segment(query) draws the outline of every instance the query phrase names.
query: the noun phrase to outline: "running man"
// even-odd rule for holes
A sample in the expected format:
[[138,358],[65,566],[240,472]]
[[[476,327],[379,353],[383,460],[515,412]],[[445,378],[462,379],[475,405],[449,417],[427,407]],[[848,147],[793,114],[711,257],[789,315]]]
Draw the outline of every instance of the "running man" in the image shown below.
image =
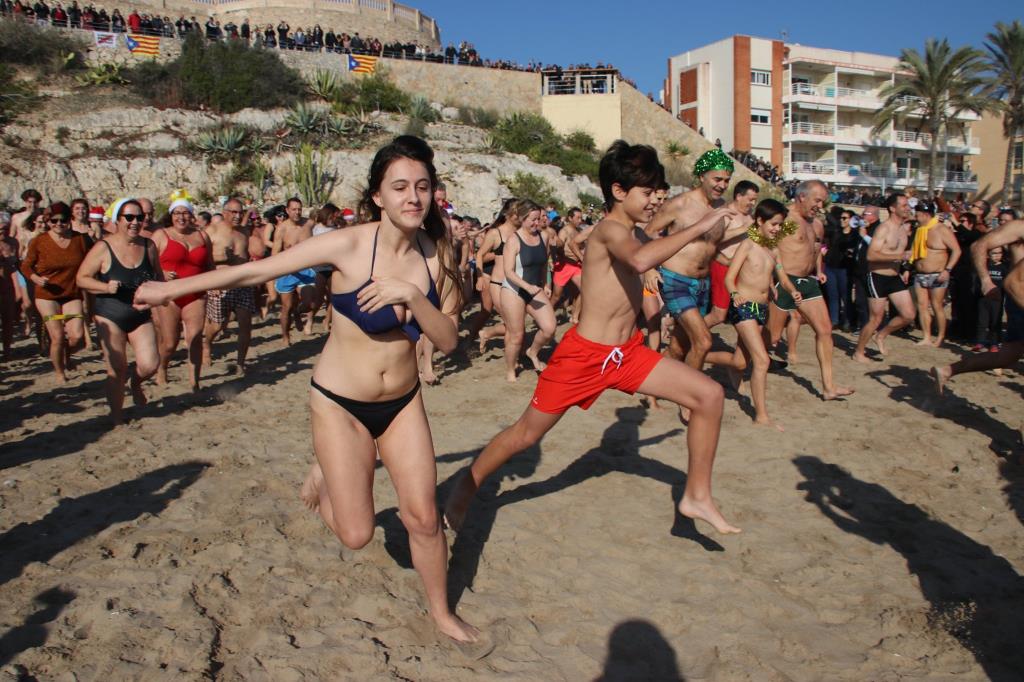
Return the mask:
[[614,142],[601,161],[599,175],[607,211],[606,218],[594,227],[584,256],[583,305],[580,324],[567,332],[538,381],[531,403],[516,423],[493,438],[458,481],[445,505],[445,518],[451,527],[460,528],[472,500],[483,481],[517,453],[539,441],[573,405],[588,409],[606,389],[613,388],[629,394],[640,392],[684,405],[692,411],[687,437],[689,461],[686,489],[677,509],[686,517],[707,521],[720,533],[737,533],[741,530],[727,522],[716,506],[711,496],[711,474],[720,431],[724,397],[723,388],[704,374],[647,348],[636,324],[641,309],[643,273],[676,254],[683,246],[735,217],[735,211],[724,207],[712,210],[690,227],[642,245],[632,234],[635,224],[647,222],[652,217],[655,191],[665,175],[654,148],[642,145],[631,146],[621,140]]
[[[237,352],[237,373],[245,374],[245,364],[251,340],[252,316],[257,310],[253,287],[240,287],[226,290],[211,290],[207,292],[206,319],[203,341],[203,364],[208,366],[212,359],[212,344],[216,337],[225,330],[230,316],[233,311],[238,325]],[[240,201],[233,197],[226,202],[223,209],[224,219],[211,224],[205,232],[210,239],[214,267],[218,269],[250,262],[250,241],[249,228],[242,223],[244,209]]]
[[942,394],[945,385],[954,375],[1009,367],[1024,357],[1024,220],[1016,220],[1005,224],[987,233],[971,246],[971,259],[981,282],[981,293],[987,297],[999,296],[999,288],[992,280],[987,264],[989,251],[1007,246],[1011,257],[1011,270],[1004,280],[1003,287],[1005,292],[1006,328],[1000,349],[997,353],[988,352],[969,355],[955,363],[941,367],[932,367],[938,393]]
[[800,317],[813,328],[816,338],[816,352],[823,383],[823,400],[831,400],[854,393],[853,389],[836,385],[834,381],[832,359],[834,347],[830,317],[820,287],[824,279],[821,245],[824,235],[824,228],[818,216],[828,195],[827,189],[821,181],[804,181],[797,186],[795,198],[781,232],[783,236],[778,243],[779,257],[785,273],[801,293],[802,300],[799,308],[791,295],[776,284],[777,297],[769,307],[768,331],[771,349],[778,344],[790,313],[799,312]]
[[[914,321],[914,305],[908,288],[900,274],[900,264],[910,258],[907,249],[909,234],[904,226],[911,216],[911,209],[908,199],[904,194],[897,192],[888,196],[883,206],[889,211],[889,217],[879,225],[868,248],[867,256],[869,271],[867,278],[869,302],[869,319],[861,330],[852,359],[862,363],[871,363],[864,352],[873,335],[880,354],[886,355],[885,341],[888,336]],[[884,328],[876,333],[888,309],[890,301],[897,311]]]
[[[298,272],[277,278],[273,286],[281,301],[280,320],[283,341],[287,347],[291,345],[290,334],[293,310],[296,318],[296,328],[311,335],[313,326],[313,313],[312,309],[315,291],[316,277],[314,269],[308,268]],[[279,223],[275,232],[272,254],[275,255],[294,246],[312,237],[312,222],[302,217],[303,202],[295,196],[287,201],[285,208],[288,218]],[[302,315],[304,311],[309,311],[309,321],[303,324]]]
[[[709,330],[726,321],[727,313],[730,307],[730,297],[725,284],[725,275],[738,248],[747,235],[742,233],[720,243],[714,259],[710,264],[710,293],[711,309],[703,318]],[[759,188],[754,182],[743,180],[737,183],[733,191],[733,200],[729,205],[743,216],[751,216],[757,203]],[[754,219],[750,218],[751,225]]]
[[[944,303],[952,269],[961,258],[961,250],[952,229],[935,215],[935,206],[928,201],[919,201],[915,209],[919,226],[912,242],[911,259],[915,267],[914,286],[918,313],[924,337],[917,345],[932,345],[940,347],[945,338],[947,325]],[[931,337],[932,309],[937,329],[934,342]]]

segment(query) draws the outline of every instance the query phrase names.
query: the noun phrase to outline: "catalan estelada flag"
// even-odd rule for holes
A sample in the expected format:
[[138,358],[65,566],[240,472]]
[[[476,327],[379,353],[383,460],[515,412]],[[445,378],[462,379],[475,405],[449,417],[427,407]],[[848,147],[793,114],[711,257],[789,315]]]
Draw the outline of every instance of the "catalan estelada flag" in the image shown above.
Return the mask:
[[365,55],[348,55],[348,70],[353,73],[373,73],[375,69],[378,57]]
[[159,50],[160,38],[155,36],[125,35],[125,41],[128,48],[133,54],[147,56],[159,56]]

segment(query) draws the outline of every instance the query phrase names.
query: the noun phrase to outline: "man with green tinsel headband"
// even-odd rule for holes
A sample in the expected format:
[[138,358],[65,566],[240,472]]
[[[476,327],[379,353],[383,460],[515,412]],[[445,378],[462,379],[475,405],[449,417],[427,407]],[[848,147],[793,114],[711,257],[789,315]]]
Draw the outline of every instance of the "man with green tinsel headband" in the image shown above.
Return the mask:
[[803,182],[797,187],[794,201],[790,205],[783,231],[786,236],[780,240],[777,246],[784,271],[800,292],[802,299],[799,304],[787,293],[776,287],[777,294],[769,308],[768,330],[770,337],[770,350],[777,346],[790,314],[795,319],[786,338],[789,358],[793,362],[799,319],[813,328],[816,338],[816,351],[823,382],[822,398],[829,400],[852,394],[854,390],[834,384],[832,357],[834,347],[830,317],[819,285],[825,281],[822,246],[824,235],[824,227],[819,217],[829,193],[823,182],[812,180]]
[[[701,230],[703,234],[686,245],[656,270],[645,274],[645,284],[652,289],[658,287],[668,310],[677,320],[667,353],[671,358],[684,359],[688,365],[700,370],[712,343],[711,335],[703,317],[710,291],[709,274],[710,265],[721,242],[743,234],[750,223],[749,218],[726,206],[724,195],[729,185],[734,167],[734,161],[719,149],[713,148],[701,155],[694,166],[694,178],[699,181],[699,186],[667,201],[651,222],[644,228],[647,235],[654,238],[692,228]],[[714,221],[715,226],[707,232],[703,230],[705,221]]]

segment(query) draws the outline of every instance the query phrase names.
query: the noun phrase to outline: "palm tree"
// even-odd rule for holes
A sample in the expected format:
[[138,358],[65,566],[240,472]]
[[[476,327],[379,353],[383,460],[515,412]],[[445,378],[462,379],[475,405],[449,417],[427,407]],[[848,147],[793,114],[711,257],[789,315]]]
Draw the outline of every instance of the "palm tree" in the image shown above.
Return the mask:
[[980,75],[986,69],[982,53],[971,47],[962,47],[954,51],[946,40],[927,39],[923,56],[915,49],[902,49],[895,81],[883,87],[879,95],[884,102],[883,107],[876,113],[873,134],[879,134],[887,130],[891,123],[903,124],[908,117],[920,117],[917,131],[929,134],[929,156],[927,178],[929,196],[935,197],[935,174],[939,145],[945,141],[939,134],[954,131],[957,117],[966,112],[978,114],[995,106],[992,100],[986,97],[984,90],[985,82]]
[[1008,149],[1002,193],[1003,201],[1009,202],[1012,196],[1012,166],[1014,159],[1014,138],[1024,130],[1024,27],[1019,20],[1014,20],[1012,24],[996,23],[994,31],[987,34],[985,46],[988,68],[993,76],[993,96],[997,99],[1003,115],[1003,132],[1008,141]]

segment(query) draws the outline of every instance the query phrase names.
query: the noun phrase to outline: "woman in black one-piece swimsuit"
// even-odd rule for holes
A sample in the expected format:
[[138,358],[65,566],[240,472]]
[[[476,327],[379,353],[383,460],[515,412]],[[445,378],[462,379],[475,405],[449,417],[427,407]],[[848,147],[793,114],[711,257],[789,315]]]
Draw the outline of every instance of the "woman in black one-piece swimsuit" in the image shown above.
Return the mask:
[[130,377],[132,394],[136,406],[147,403],[141,384],[156,372],[159,362],[156,334],[150,311],[136,310],[132,304],[135,291],[143,282],[163,279],[156,247],[152,241],[140,235],[143,211],[140,204],[129,198],[114,204],[115,229],[90,250],[78,271],[77,282],[79,288],[96,295],[93,310],[107,367],[106,395],[112,419],[116,425],[123,421],[124,387],[128,380],[127,344],[131,344],[135,357],[135,368]]

